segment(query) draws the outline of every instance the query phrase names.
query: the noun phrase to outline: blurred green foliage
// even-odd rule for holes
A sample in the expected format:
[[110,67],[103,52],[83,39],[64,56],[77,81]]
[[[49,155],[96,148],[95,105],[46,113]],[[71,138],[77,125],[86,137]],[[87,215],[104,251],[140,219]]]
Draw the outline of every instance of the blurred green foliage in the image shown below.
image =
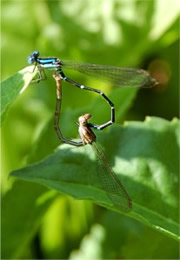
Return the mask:
[[[135,91],[115,89],[111,86],[75,73],[68,74],[78,82],[101,89],[111,97],[116,106],[117,116],[117,125],[125,120],[143,120],[146,115],[161,117],[170,120],[178,116],[178,101],[179,67],[178,61],[179,35],[178,29],[179,17],[179,5],[178,0],[139,1],[133,0],[101,0],[33,1],[3,0],[2,5],[2,13],[1,17],[2,25],[2,63],[1,76],[3,80],[9,77],[27,65],[27,56],[34,50],[39,50],[41,55],[45,57],[49,56],[92,63],[132,67],[138,67],[150,70],[151,74],[160,81],[160,85],[154,89]],[[51,71],[47,73],[48,79],[38,84],[31,85],[17,98],[4,117],[2,131],[2,179],[2,224],[4,228],[2,234],[3,247],[2,245],[3,259],[89,259],[111,258],[116,259],[178,259],[178,243],[170,238],[152,229],[137,221],[94,205],[86,201],[75,201],[68,197],[63,196],[37,184],[17,180],[7,177],[11,171],[30,164],[38,162],[54,151],[56,147],[60,144],[53,129],[53,119],[56,97],[55,86]],[[64,83],[63,87],[62,130],[66,137],[77,137],[77,129],[74,123],[81,114],[88,112],[93,115],[93,122],[104,122],[108,117],[108,109],[100,98],[93,94],[84,92]],[[121,109],[121,105],[124,98],[129,103]]]

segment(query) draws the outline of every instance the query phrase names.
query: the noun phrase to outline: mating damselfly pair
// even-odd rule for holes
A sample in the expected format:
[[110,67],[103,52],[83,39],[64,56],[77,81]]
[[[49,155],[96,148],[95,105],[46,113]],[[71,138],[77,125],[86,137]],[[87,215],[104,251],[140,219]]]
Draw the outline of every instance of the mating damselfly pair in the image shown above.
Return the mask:
[[[131,200],[122,184],[109,165],[105,157],[103,150],[95,142],[96,138],[92,130],[93,129],[101,130],[109,126],[115,122],[115,110],[113,102],[100,90],[77,83],[65,75],[62,69],[71,69],[99,79],[105,80],[119,87],[143,87],[147,88],[152,87],[158,84],[156,80],[150,76],[150,74],[146,70],[131,68],[126,68],[104,65],[91,64],[69,61],[63,61],[58,58],[39,58],[39,51],[34,51],[28,58],[28,63],[37,66],[39,74],[37,81],[41,80],[45,74],[44,69],[52,69],[56,71],[54,77],[56,82],[57,98],[54,125],[58,137],[62,142],[77,146],[82,146],[87,144],[91,144],[96,155],[99,163],[103,171],[98,175],[103,188],[108,196],[114,204],[114,205],[124,211],[129,211],[132,206]],[[109,121],[100,125],[87,122],[90,118],[89,114],[79,117],[79,131],[82,141],[77,142],[64,138],[59,127],[59,122],[61,103],[61,79],[81,89],[94,92],[101,95],[110,106],[111,110],[111,117]]]
[[62,86],[61,84],[62,80],[57,72],[53,76],[56,82],[57,98],[55,118],[54,125],[59,138],[64,142],[76,146],[80,146],[90,144],[93,149],[94,153],[95,153],[98,164],[97,165],[97,172],[99,180],[102,186],[108,197],[113,203],[114,205],[122,211],[126,212],[130,211],[132,206],[132,202],[128,194],[118,178],[110,166],[103,150],[100,144],[96,142],[96,137],[91,128],[91,124],[87,121],[91,118],[90,114],[81,115],[78,120],[79,132],[82,141],[79,142],[64,138],[59,126],[59,118],[60,114],[59,111],[61,106],[62,90]]

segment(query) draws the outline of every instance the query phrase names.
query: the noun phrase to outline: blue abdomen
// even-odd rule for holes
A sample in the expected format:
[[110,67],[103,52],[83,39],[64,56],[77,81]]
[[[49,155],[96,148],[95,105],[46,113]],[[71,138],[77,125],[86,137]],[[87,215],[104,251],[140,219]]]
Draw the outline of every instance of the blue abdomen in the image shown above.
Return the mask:
[[43,65],[46,64],[54,64],[56,62],[56,58],[41,58],[37,59],[37,61],[38,63]]

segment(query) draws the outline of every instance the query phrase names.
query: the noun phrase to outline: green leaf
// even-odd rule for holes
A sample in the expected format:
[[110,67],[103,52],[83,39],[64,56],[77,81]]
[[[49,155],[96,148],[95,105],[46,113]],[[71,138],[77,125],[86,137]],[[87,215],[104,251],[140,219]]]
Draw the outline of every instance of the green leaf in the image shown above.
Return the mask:
[[[152,118],[148,117],[145,122],[133,122],[127,123],[123,126],[115,126],[111,128],[111,131],[99,134],[97,139],[102,143],[106,149],[106,153],[110,161],[113,166],[114,172],[118,175],[133,201],[133,208],[129,215],[153,228],[162,232],[178,240],[178,156],[178,151],[179,147],[178,132],[179,122],[176,118],[171,122],[158,118]],[[68,194],[78,199],[89,199],[96,203],[118,211],[107,197],[98,180],[96,173],[96,162],[95,164],[91,146],[76,148],[67,145],[63,145],[57,149],[55,153],[49,156],[40,162],[13,172],[12,175],[23,179],[40,183],[63,193]]]
[[34,234],[39,226],[41,220],[47,210],[57,195],[57,191],[49,190],[45,187],[41,186],[37,184],[25,182],[21,180],[19,180],[14,183],[12,188],[6,193],[2,199],[2,259],[16,259],[22,255],[24,249],[31,240]]
[[[147,226],[131,218],[128,218],[111,211],[107,211],[104,215],[102,221],[102,225],[105,229],[106,238],[103,244],[102,250],[103,254],[100,259],[108,258],[106,259],[116,259],[116,255],[123,255],[125,259],[178,259],[178,242]],[[163,246],[166,245],[166,247]]]
[[34,66],[29,66],[16,73],[5,80],[1,83],[1,118],[7,110],[8,108],[15,100],[27,87],[30,83],[32,79],[33,79],[37,72],[37,70],[34,70],[33,72]]

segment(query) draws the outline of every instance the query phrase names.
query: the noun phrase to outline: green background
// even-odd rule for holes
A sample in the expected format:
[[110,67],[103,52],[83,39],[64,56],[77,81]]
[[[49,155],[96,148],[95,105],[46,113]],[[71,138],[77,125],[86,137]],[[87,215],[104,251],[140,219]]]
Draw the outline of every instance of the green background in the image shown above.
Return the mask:
[[[163,166],[168,165],[176,173],[178,156],[177,125],[175,119],[179,116],[178,105],[179,71],[178,55],[179,45],[178,18],[179,6],[178,0],[137,1],[133,0],[125,1],[96,0],[38,1],[6,1],[2,2],[2,42],[2,63],[1,76],[2,80],[7,79],[13,74],[27,66],[27,57],[35,50],[39,50],[42,57],[54,56],[61,59],[120,66],[125,67],[137,67],[150,70],[151,74],[159,80],[160,84],[156,88],[139,90],[131,89],[117,89],[109,84],[100,82],[77,73],[67,71],[66,74],[78,82],[103,90],[112,100],[115,104],[117,116],[116,126],[112,126],[112,130],[105,130],[97,134],[99,139],[105,148],[110,159],[118,153],[121,158],[118,146],[121,139],[124,145],[124,131],[127,139],[132,136],[131,142],[125,142],[124,153],[128,154],[132,147],[138,148],[135,142],[140,128],[142,130],[138,145],[142,144],[144,137],[148,139],[149,149],[155,147],[152,153],[156,159],[164,148]],[[3,115],[2,138],[1,137],[2,157],[1,177],[2,189],[2,259],[143,259],[178,259],[178,243],[172,237],[160,232],[150,224],[143,220],[144,215],[142,210],[142,220],[132,215],[132,218],[99,206],[87,200],[75,200],[69,196],[60,194],[41,185],[44,181],[39,183],[29,182],[16,178],[8,177],[10,172],[41,160],[52,154],[60,144],[53,129],[53,120],[56,98],[55,84],[52,75],[52,71],[47,71],[47,80],[36,84],[31,84],[13,103]],[[93,122],[104,123],[109,117],[109,111],[103,100],[92,93],[88,93],[75,88],[67,83],[63,83],[63,98],[61,124],[61,128],[66,138],[78,138],[77,127],[74,123],[81,114],[89,112],[93,115]],[[156,191],[164,189],[166,196],[156,202],[157,194],[149,201],[149,191],[141,194],[142,200],[146,208],[159,214],[159,208],[162,215],[168,217],[173,222],[177,213],[177,207],[173,200],[172,191],[166,185],[171,179],[167,173],[161,180],[160,185],[150,186]],[[150,135],[144,135],[144,128],[153,128],[157,125],[160,135],[154,138]],[[133,185],[128,186],[128,190],[136,200],[139,189]],[[141,176],[137,183],[149,188],[148,180]],[[35,167],[35,178],[30,172],[28,178],[35,182],[39,175]],[[145,116],[158,117],[148,125],[147,118],[144,124]],[[129,127],[121,126],[124,121],[133,121]],[[81,167],[81,154],[77,153],[76,159]],[[24,169],[16,174],[25,179]],[[83,165],[80,169],[85,178],[86,170]],[[61,145],[62,155],[67,148]],[[11,81],[9,94],[12,90],[13,85]],[[69,189],[68,195],[75,194]],[[83,199],[79,194],[75,198]],[[165,210],[166,203],[170,206]],[[131,131],[136,126],[137,131]],[[46,162],[42,160],[43,168]],[[88,157],[92,153],[87,151]],[[92,201],[98,202],[95,197]],[[115,139],[116,134],[120,139]],[[86,148],[81,153],[86,153]],[[129,168],[134,167],[130,163]],[[51,188],[55,186],[46,185]]]

